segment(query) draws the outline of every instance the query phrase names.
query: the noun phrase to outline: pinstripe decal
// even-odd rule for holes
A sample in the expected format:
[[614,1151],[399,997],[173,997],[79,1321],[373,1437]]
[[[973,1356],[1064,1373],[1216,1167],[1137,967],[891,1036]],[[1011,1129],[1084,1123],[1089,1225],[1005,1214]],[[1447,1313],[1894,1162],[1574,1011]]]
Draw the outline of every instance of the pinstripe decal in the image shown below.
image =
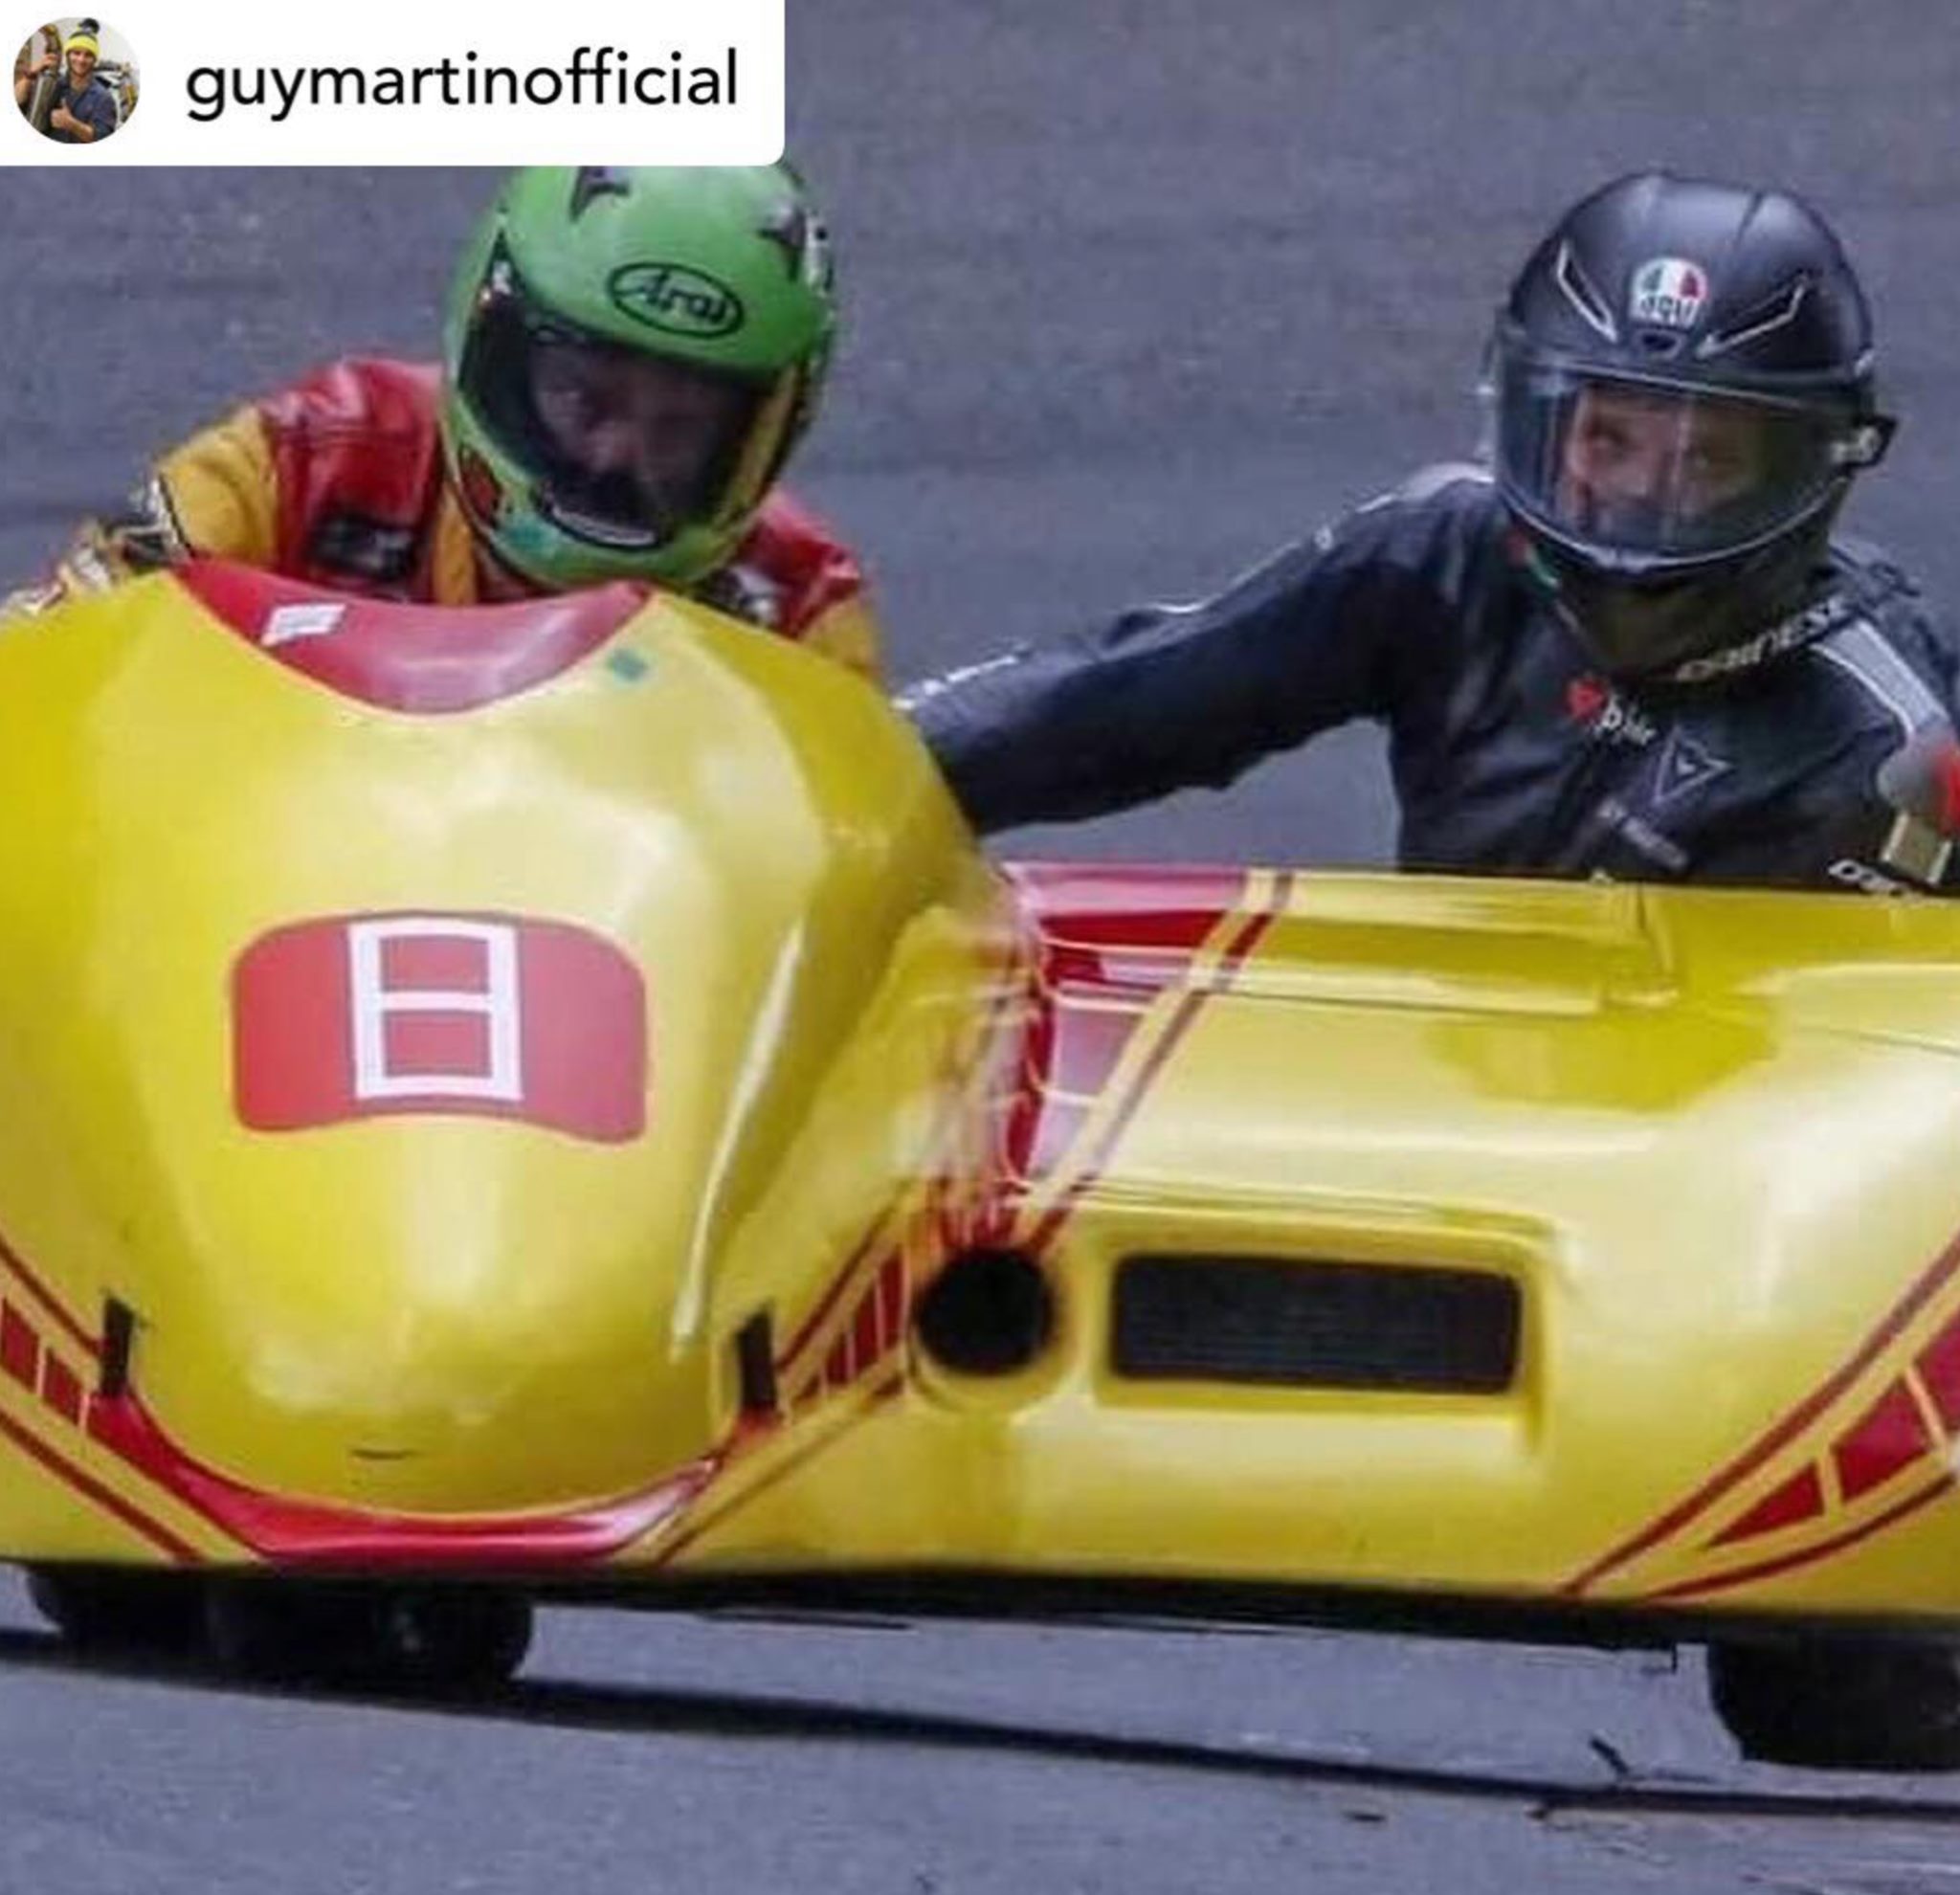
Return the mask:
[[123,1524],[173,1560],[186,1565],[201,1563],[198,1550],[1,1412],[0,1434],[65,1484]]
[[[0,1305],[0,1376],[38,1403],[20,1415],[0,1411],[0,1441],[8,1441],[45,1471],[173,1559],[197,1564],[205,1554],[157,1515],[151,1505],[113,1487],[76,1459],[75,1450],[110,1448],[100,1430],[104,1405],[88,1388],[85,1373],[66,1358],[70,1344],[92,1360],[100,1355],[100,1342],[86,1334],[33,1271],[0,1238],[0,1257],[12,1282]],[[35,1323],[37,1313],[56,1326],[45,1330]]]
[[1819,1561],[1873,1536],[1914,1514],[1948,1492],[1955,1483],[1951,1472],[1943,1472],[1875,1517],[1845,1529],[1817,1544],[1753,1565],[1710,1576],[1680,1582],[1643,1594],[1641,1602],[1658,1604],[1701,1597],[1771,1577]]
[[100,1345],[61,1304],[51,1289],[15,1251],[4,1236],[0,1236],[0,1271],[13,1278],[30,1300],[81,1350],[93,1361],[100,1355]]
[[[1605,1579],[1670,1545],[1678,1546],[1759,1480],[1773,1476],[1777,1463],[1813,1432],[1817,1452],[1842,1451],[1876,1416],[1879,1404],[1860,1407],[1860,1391],[1878,1383],[1889,1393],[1895,1380],[1884,1373],[1886,1356],[1918,1326],[1933,1321],[1940,1326],[1916,1346],[1916,1361],[1896,1376],[1926,1419],[1920,1422],[1923,1438],[1886,1475],[1925,1466],[1925,1456],[1952,1451],[1949,1437],[1960,1432],[1960,1393],[1952,1397],[1956,1412],[1948,1418],[1938,1401],[1948,1356],[1960,1365],[1960,1313],[1950,1296],[1960,1272],[1960,1235],[1926,1267],[1844,1362],[1756,1439],[1704,1483],[1558,1588],[1562,1594],[1577,1597],[1592,1594]],[[1877,1519],[1798,1549],[1773,1562],[1773,1571],[1784,1571],[1822,1558],[1901,1516],[1890,1507]],[[1660,1593],[1640,1590],[1637,1596],[1665,1598],[1736,1583],[1771,1569],[1751,1565],[1746,1572],[1711,1572],[1674,1582]],[[1719,1554],[1739,1537],[1732,1531],[1719,1534],[1700,1552]],[[1825,1514],[1792,1521],[1792,1527],[1825,1525]],[[1918,1386],[1929,1376],[1939,1387],[1923,1392]],[[1838,1510],[1840,1520],[1852,1503],[1842,1498]],[[1833,1416],[1858,1417],[1834,1423]]]

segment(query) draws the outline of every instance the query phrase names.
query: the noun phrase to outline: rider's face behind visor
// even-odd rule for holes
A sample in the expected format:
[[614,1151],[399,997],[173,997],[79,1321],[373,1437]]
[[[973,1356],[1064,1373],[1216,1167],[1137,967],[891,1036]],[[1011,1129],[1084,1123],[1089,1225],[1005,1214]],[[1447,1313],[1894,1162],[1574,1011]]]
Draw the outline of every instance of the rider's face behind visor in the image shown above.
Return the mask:
[[589,545],[635,554],[656,552],[688,530],[715,520],[724,506],[766,391],[759,385],[594,336],[531,308],[520,294],[488,297],[465,343],[457,376],[459,392],[526,480],[529,503],[559,530]]
[[1541,530],[1595,568],[1632,578],[1686,577],[1711,561],[1730,558],[1781,534],[1826,502],[1845,474],[1844,443],[1851,417],[1826,409],[1527,365],[1512,365],[1500,392],[1501,451],[1510,489]]
[[759,391],[752,386],[591,339],[544,334],[532,338],[524,369],[536,457],[561,520],[574,527],[582,522],[603,540],[643,531],[660,540],[713,514],[754,416]]

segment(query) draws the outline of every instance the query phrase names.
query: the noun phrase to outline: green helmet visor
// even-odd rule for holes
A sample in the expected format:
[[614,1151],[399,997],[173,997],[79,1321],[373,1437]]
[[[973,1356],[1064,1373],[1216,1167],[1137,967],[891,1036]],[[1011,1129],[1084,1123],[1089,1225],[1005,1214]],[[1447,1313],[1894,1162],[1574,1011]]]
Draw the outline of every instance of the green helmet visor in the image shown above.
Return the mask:
[[533,503],[547,520],[576,539],[614,550],[651,550],[721,514],[767,391],[762,385],[590,336],[530,308],[521,293],[506,292],[482,303],[465,347],[459,374],[460,391],[500,447],[531,477]]

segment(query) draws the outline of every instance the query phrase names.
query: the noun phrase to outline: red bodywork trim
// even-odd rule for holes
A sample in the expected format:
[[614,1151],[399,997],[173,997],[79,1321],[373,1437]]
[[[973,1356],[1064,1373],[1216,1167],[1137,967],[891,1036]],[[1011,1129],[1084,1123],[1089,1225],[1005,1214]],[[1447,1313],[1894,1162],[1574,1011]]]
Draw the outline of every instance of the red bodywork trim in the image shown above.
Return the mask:
[[75,1371],[53,1351],[45,1351],[42,1358],[40,1391],[44,1403],[65,1421],[77,1427],[80,1424],[84,1399],[82,1385]]
[[1829,1556],[1889,1527],[1945,1494],[1954,1483],[1952,1474],[1946,1472],[1872,1519],[1815,1545],[1778,1557],[1705,1578],[1684,1581],[1642,1595],[1642,1603],[1668,1601],[1700,1596],[1775,1575]]
[[1944,1426],[1950,1432],[1960,1431],[1960,1321],[1949,1324],[1918,1356],[1915,1367]]
[[1841,1498],[1848,1505],[1875,1490],[1925,1456],[1934,1445],[1913,1394],[1904,1380],[1895,1380],[1847,1435],[1838,1440],[1832,1449]]
[[1713,1546],[1726,1546],[1799,1525],[1819,1517],[1824,1511],[1824,1495],[1820,1477],[1815,1465],[1806,1465],[1709,1543]]
[[[1203,986],[1192,988],[1181,996],[1172,1014],[1085,1161],[1058,1202],[1046,1212],[1028,1239],[1028,1247],[1036,1257],[1046,1251],[1083,1194],[1096,1183],[1156,1081],[1207,1001],[1231,987],[1244,962],[1276,918],[1287,908],[1293,879],[1289,872],[1278,875],[1268,906],[1245,918],[1219,954],[1217,968]],[[1233,904],[1228,900],[1195,937],[1200,945]],[[1179,948],[1188,946],[1192,925],[1190,917],[1180,917],[1174,930]],[[1242,897],[1246,881],[1242,874],[1235,879],[1234,897]]]
[[1249,876],[1244,869],[1213,865],[1141,865],[1031,861],[1007,864],[1003,871],[1016,892],[1026,915],[1046,932],[1108,945],[1195,949],[1224,915],[1242,899]]
[[870,1253],[884,1220],[880,1217],[861,1237],[791,1341],[776,1359],[779,1373],[790,1371],[834,1311],[858,1272],[860,1264]]
[[645,591],[621,583],[541,599],[471,607],[423,605],[362,597],[222,561],[195,560],[174,569],[178,583],[232,631],[283,665],[348,698],[386,709],[413,714],[454,714],[510,698],[562,674],[601,646],[644,606]]
[[41,1349],[37,1334],[22,1311],[11,1304],[0,1303],[0,1371],[24,1388],[32,1391],[37,1388]]
[[445,1519],[393,1514],[264,1494],[217,1472],[177,1447],[135,1396],[95,1402],[89,1421],[91,1435],[140,1472],[260,1556],[301,1565],[408,1567],[573,1565],[600,1559],[652,1530],[690,1503],[718,1472],[728,1449],[714,1450],[649,1489],[573,1511]]

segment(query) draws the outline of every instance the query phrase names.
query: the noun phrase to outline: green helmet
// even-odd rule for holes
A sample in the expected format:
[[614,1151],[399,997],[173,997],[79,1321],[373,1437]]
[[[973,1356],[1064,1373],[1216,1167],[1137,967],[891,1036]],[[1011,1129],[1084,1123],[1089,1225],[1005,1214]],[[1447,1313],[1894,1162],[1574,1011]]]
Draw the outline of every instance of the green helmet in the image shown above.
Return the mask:
[[835,324],[829,237],[793,169],[768,167],[534,168],[515,173],[473,236],[454,282],[445,326],[442,430],[450,476],[478,537],[517,574],[554,591],[623,578],[689,587],[728,560],[817,405]]

